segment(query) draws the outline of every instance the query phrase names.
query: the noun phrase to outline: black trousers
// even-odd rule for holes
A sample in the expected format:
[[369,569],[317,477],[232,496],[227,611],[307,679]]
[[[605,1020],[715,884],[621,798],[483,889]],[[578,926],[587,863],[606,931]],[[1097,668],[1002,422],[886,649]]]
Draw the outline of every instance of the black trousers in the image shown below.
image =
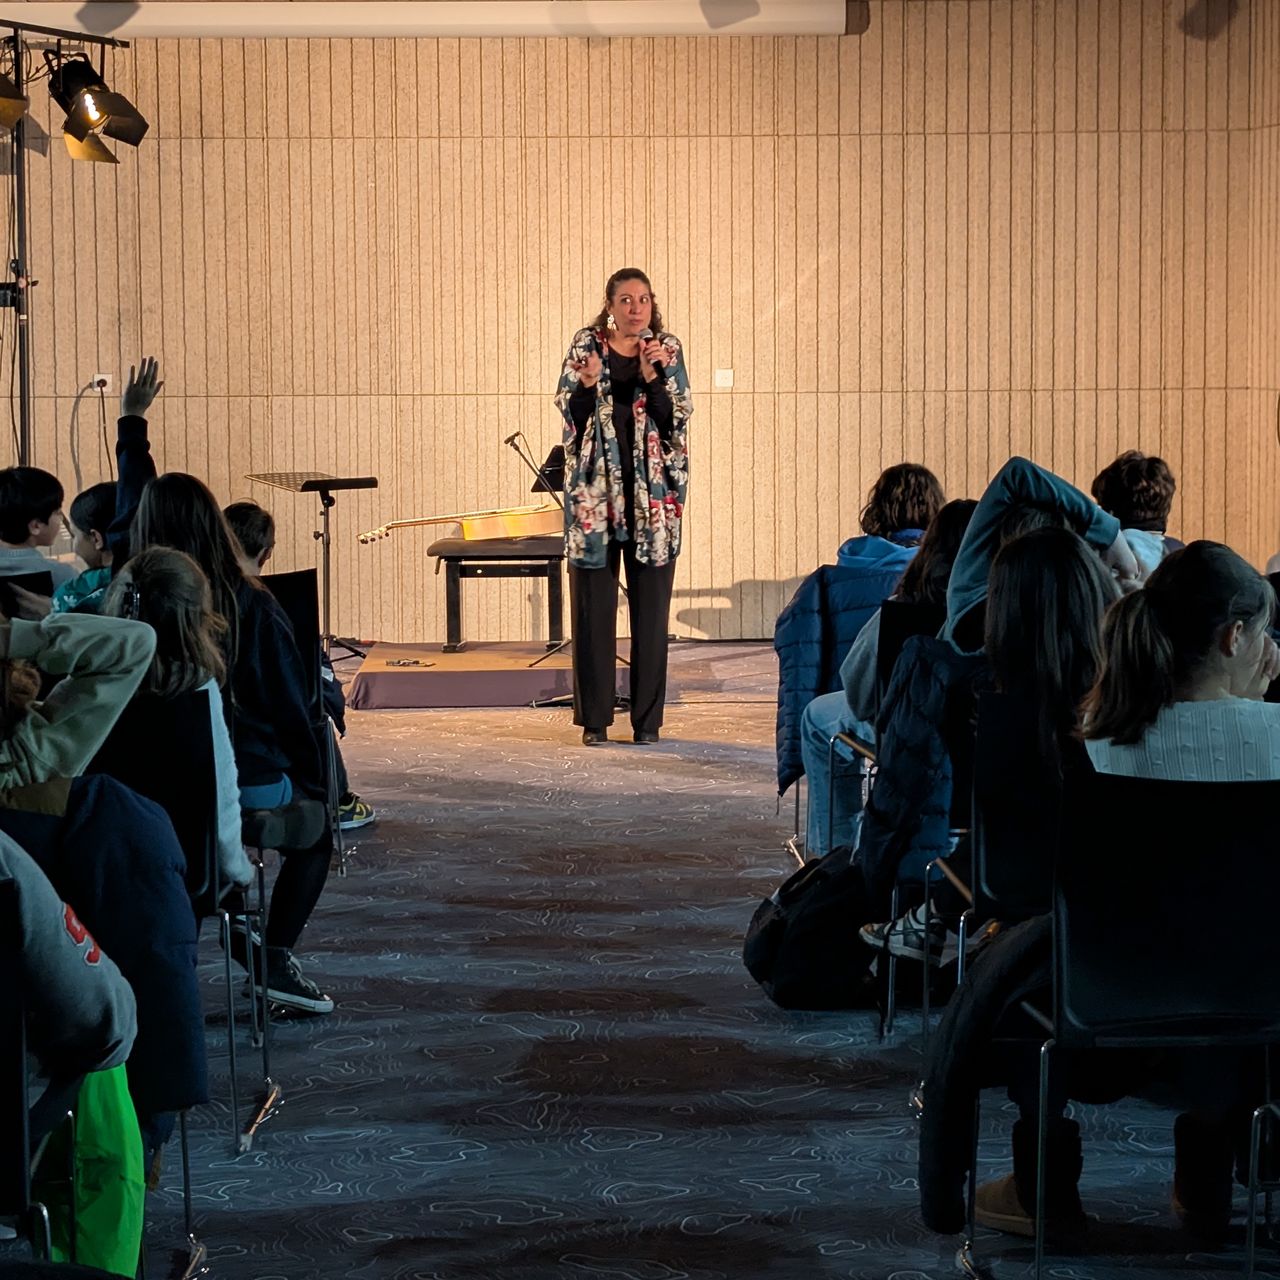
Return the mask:
[[625,561],[631,633],[630,672],[631,721],[635,731],[657,732],[663,721],[667,671],[669,613],[675,562],[657,568],[636,561],[633,542],[609,541],[607,565],[599,569],[569,568],[573,645],[574,695],[574,724],[600,730],[613,723],[616,680],[616,617],[620,569]]

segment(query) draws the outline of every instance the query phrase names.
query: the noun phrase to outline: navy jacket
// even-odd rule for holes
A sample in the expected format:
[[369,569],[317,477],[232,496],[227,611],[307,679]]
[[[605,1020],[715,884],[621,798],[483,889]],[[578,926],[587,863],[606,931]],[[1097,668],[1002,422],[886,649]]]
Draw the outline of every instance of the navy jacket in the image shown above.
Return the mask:
[[878,765],[876,780],[866,806],[857,855],[873,895],[886,901],[897,877],[920,879],[928,862],[949,852],[952,767],[945,729],[956,699],[968,699],[988,670],[985,654],[963,655],[947,642],[923,635],[908,638],[896,663],[877,721]]
[[825,565],[811,573],[800,585],[775,623],[774,646],[780,666],[777,723],[777,760],[778,790],[781,795],[804,774],[800,744],[800,723],[805,707],[815,697],[842,689],[839,667],[860,630],[886,597],[891,595],[916,548],[876,537],[849,539],[840,549],[837,566]]
[[0,826],[34,858],[133,988],[137,1009],[137,1036],[127,1064],[130,1091],[143,1124],[156,1113],[180,1110],[209,1100],[202,1008],[196,978],[196,924],[185,886],[185,858],[166,813],[115,780],[102,775],[88,775],[73,780],[64,816],[0,809]]

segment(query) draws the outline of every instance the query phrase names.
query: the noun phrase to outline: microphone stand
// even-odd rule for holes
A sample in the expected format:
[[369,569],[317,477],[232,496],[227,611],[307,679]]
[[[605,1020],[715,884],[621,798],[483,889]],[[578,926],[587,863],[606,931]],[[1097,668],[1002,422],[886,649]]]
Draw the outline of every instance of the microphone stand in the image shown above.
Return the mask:
[[[504,444],[512,448],[536,478],[539,486],[534,492],[548,492],[563,511],[565,506],[562,496],[549,482],[544,468],[539,466],[529,451],[527,439],[521,430],[504,439]],[[546,652],[528,664],[530,668],[540,665],[552,656],[563,652],[574,643],[572,635],[548,648]],[[567,705],[562,697],[541,702],[535,701],[533,707]],[[616,659],[629,667],[630,661],[624,655],[616,654]],[[625,596],[627,590],[619,584]],[[572,603],[572,588],[569,596]]]

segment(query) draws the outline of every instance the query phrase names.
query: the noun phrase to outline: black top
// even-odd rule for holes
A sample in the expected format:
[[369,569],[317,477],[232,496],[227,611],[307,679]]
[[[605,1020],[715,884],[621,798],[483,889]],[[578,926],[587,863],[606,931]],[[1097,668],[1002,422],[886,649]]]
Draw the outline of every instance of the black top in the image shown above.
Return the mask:
[[[635,426],[633,404],[638,382],[642,379],[639,356],[624,356],[605,346],[613,399],[613,423],[619,444],[627,528],[634,533],[635,443]],[[673,408],[665,377],[661,374],[645,385],[647,417],[653,422],[664,444],[669,445],[673,429]],[[596,387],[579,385],[570,396],[569,407],[576,429],[575,448],[580,451],[586,426],[595,410]]]

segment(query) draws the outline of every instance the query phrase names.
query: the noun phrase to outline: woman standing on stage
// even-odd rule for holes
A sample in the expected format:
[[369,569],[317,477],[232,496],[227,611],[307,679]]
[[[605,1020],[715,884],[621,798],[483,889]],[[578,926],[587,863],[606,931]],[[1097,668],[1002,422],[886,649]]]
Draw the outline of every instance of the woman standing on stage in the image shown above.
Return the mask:
[[583,727],[583,745],[607,743],[614,708],[617,598],[620,565],[625,561],[631,633],[631,716],[635,743],[658,742],[665,701],[669,607],[688,479],[686,429],[692,406],[680,341],[662,330],[662,318],[646,274],[627,267],[608,278],[601,314],[573,336],[558,385],[556,403],[564,417],[566,557],[569,567],[574,646],[574,723]]

